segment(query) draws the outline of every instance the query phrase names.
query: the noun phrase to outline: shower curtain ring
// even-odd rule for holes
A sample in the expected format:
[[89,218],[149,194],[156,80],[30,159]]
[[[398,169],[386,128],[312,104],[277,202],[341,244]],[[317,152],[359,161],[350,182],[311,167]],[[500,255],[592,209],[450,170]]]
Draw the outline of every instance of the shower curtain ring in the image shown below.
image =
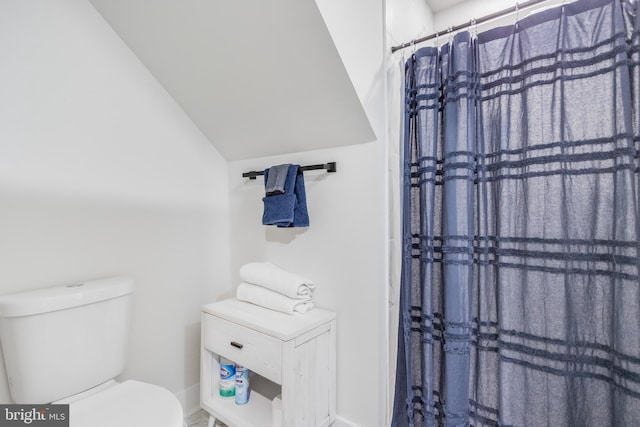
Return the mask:
[[515,10],[515,24],[514,24],[516,29],[518,29],[519,17],[519,1],[516,1]]

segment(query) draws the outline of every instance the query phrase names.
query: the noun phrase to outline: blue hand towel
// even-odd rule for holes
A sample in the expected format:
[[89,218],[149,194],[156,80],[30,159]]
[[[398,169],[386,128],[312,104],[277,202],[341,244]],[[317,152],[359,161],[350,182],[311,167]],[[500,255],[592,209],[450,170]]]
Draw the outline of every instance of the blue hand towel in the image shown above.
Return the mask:
[[[299,165],[290,165],[287,172],[287,176],[285,181],[283,194],[277,194],[267,195],[263,198],[264,206],[264,210],[262,221],[263,225],[275,225],[279,227],[305,227],[309,226],[309,219],[306,201],[306,194],[303,175],[299,169]],[[265,186],[265,190],[268,181],[269,169],[264,170]]]

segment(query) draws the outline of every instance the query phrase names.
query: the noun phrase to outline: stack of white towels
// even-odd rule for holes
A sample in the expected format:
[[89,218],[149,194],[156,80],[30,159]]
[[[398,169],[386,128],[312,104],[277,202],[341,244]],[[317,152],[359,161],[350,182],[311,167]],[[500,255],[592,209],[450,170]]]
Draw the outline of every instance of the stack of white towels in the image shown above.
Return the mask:
[[238,287],[236,295],[237,299],[289,314],[298,314],[305,313],[313,308],[314,304],[312,299],[315,286],[312,281],[296,274],[288,272],[269,262],[254,262],[243,265],[240,269],[240,278],[242,282]]

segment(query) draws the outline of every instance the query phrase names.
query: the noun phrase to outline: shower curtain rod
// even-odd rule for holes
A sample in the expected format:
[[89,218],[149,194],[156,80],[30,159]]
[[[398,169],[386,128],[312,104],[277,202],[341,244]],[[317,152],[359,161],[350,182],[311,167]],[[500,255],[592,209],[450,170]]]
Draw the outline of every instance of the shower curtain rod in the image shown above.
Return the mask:
[[550,0],[529,0],[521,3],[517,1],[515,6],[484,16],[480,18],[474,19],[467,23],[449,27],[445,30],[428,35],[402,44],[398,46],[392,47],[391,52],[393,53],[399,50],[409,47],[414,46],[419,43],[434,39],[442,35],[444,35],[467,28],[473,25],[481,24],[519,11]]

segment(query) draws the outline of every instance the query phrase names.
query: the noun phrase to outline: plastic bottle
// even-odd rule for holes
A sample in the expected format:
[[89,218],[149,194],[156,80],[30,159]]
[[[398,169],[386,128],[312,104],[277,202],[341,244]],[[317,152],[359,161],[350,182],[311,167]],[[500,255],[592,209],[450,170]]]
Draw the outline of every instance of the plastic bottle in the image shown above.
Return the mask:
[[236,365],[235,370],[235,403],[239,405],[243,405],[248,403],[250,394],[249,377],[249,370],[241,365]]
[[235,366],[233,362],[225,358],[221,357],[220,360],[220,372],[219,389],[219,393],[222,398],[229,398],[234,397],[235,393]]

